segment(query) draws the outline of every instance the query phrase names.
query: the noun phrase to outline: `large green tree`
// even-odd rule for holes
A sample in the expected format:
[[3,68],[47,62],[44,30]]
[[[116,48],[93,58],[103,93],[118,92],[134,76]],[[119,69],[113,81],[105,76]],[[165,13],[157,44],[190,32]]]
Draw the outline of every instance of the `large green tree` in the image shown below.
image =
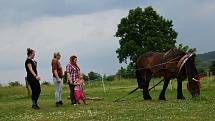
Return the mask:
[[96,73],[92,71],[88,73],[89,80],[101,80],[102,78],[102,76],[98,73]]
[[142,8],[138,7],[135,9],[130,10],[128,16],[121,19],[121,21],[119,25],[118,24],[118,29],[115,35],[115,36],[120,38],[119,42],[120,46],[116,51],[117,52],[120,63],[125,62],[127,62],[128,59],[133,62],[136,62],[137,57],[146,52],[151,51],[157,51],[164,52],[175,46],[177,36],[177,32],[173,29],[173,25],[171,20],[168,20],[161,16],[150,6],[148,7],[147,7],[143,10]]
[[188,53],[192,53],[195,54],[197,50],[195,49],[197,48],[191,48],[187,45],[179,44],[177,47],[178,50]]
[[119,69],[117,73],[116,74],[116,75],[120,75],[122,77],[126,79],[129,78],[136,78],[136,72],[135,74],[136,70],[134,70],[135,66],[134,63],[129,63],[129,66],[128,64],[127,68],[120,67],[122,68],[120,69]]

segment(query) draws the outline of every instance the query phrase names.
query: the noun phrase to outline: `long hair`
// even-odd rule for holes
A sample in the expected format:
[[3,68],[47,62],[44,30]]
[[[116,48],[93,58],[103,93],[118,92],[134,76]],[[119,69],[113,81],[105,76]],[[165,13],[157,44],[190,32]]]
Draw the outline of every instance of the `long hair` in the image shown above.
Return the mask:
[[71,65],[72,65],[77,69],[80,71],[80,69],[76,62],[75,63],[75,59],[77,59],[77,57],[73,55],[73,56],[70,57],[70,61]]
[[33,52],[35,52],[33,49],[29,48],[27,48],[27,54],[28,58]]

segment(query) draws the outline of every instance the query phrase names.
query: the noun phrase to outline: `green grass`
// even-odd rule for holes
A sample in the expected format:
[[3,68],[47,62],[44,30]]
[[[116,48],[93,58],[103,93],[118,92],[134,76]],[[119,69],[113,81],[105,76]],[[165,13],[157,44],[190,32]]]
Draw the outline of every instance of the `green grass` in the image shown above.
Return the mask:
[[[167,101],[159,101],[158,97],[162,88],[162,84],[161,84],[150,92],[153,99],[152,101],[144,101],[142,97],[142,92],[138,91],[131,95],[125,98],[125,100],[120,102],[112,102],[116,99],[127,94],[130,91],[134,89],[137,85],[135,80],[117,80],[110,82],[105,82],[106,93],[104,93],[101,82],[100,81],[89,84],[85,87],[86,96],[93,97],[100,97],[105,99],[98,101],[88,100],[89,105],[84,105],[72,106],[67,98],[68,94],[68,87],[64,85],[63,91],[63,95],[64,107],[55,107],[54,102],[54,86],[42,86],[42,92],[40,97],[39,102],[41,109],[39,110],[35,110],[31,109],[31,99],[27,97],[27,93],[25,87],[0,87],[0,121],[27,121],[31,120],[42,121],[62,121],[73,120],[86,121],[84,120],[93,121],[127,121],[131,120],[136,121],[182,121],[206,121],[206,120],[210,121],[215,120],[215,82],[207,78],[202,81],[201,88],[201,94],[200,98],[192,99],[186,88],[186,82],[183,83],[184,87],[183,91],[186,98],[186,100],[176,100],[176,81],[172,81],[172,83],[169,87],[166,93]],[[160,80],[155,79],[154,84],[155,84]],[[151,81],[151,86],[153,85],[153,81]]]

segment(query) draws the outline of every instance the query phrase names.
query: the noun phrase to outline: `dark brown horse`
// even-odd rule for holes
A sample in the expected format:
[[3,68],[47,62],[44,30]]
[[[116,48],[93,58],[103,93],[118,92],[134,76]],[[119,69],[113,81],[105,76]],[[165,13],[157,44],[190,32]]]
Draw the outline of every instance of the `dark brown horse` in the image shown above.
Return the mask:
[[154,52],[150,52],[146,53],[138,58],[137,61],[136,65],[137,69],[136,72],[137,80],[139,88],[143,89],[143,96],[145,100],[150,100],[152,99],[149,93],[149,83],[152,77],[164,77],[164,85],[159,97],[160,100],[165,100],[165,92],[168,86],[170,79],[178,78],[177,79],[178,86],[177,89],[177,99],[185,99],[182,92],[182,81],[188,78],[188,85],[187,87],[193,97],[199,96],[200,94],[200,85],[198,73],[195,64],[195,55],[189,54],[178,50],[178,49],[174,48],[165,53]]

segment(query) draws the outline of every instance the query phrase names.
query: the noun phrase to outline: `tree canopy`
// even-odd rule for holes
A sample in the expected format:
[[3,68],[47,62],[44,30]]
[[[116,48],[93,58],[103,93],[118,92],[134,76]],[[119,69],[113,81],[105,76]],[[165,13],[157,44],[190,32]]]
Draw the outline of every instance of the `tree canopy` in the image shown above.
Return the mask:
[[175,46],[177,36],[177,32],[173,29],[173,25],[171,20],[168,20],[161,16],[155,11],[153,9],[150,5],[149,7],[147,7],[143,10],[142,8],[138,7],[135,9],[130,10],[128,16],[121,19],[121,21],[119,25],[118,24],[118,29],[115,35],[116,37],[120,38],[119,42],[120,46],[116,51],[120,63],[125,62],[127,62],[128,59],[133,62],[136,62],[137,57],[148,51],[157,51],[164,52],[170,49]]
[[88,76],[89,80],[101,80],[102,76],[98,73],[96,73],[92,71],[88,73]]

